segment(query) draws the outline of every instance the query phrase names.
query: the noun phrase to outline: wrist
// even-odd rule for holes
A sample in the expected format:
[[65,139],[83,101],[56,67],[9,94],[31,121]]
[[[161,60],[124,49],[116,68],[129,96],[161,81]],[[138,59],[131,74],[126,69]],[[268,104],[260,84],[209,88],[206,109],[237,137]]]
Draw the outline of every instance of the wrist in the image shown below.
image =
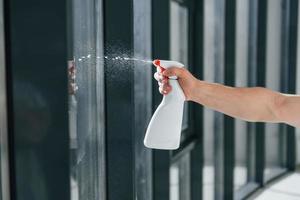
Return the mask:
[[203,81],[196,79],[195,80],[191,88],[191,92],[190,94],[189,101],[197,102],[198,96],[200,92],[199,91],[203,86]]

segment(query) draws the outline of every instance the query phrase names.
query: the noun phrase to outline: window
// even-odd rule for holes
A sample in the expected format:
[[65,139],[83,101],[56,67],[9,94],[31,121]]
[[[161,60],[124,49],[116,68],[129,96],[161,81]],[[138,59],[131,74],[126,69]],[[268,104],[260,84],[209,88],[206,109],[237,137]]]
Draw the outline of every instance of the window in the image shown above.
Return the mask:
[[[189,43],[189,36],[188,38],[189,30],[189,15],[188,8],[179,4],[178,2],[171,0],[170,3],[170,59],[173,60],[183,63],[185,67],[189,67],[189,49],[188,51]],[[183,132],[189,128],[189,110],[187,102],[186,104],[185,102],[184,109],[182,128]],[[181,140],[183,141],[187,137],[186,133],[182,135]]]
[[104,103],[104,87],[103,62],[102,21],[102,0],[90,0],[86,1],[74,0],[72,2],[73,24],[72,22],[73,44],[72,54],[74,60],[70,62],[70,68],[75,67],[76,75],[75,80],[78,90],[69,96],[70,141],[71,165],[71,196],[72,200],[99,200],[105,199],[105,193],[104,146],[104,113],[103,109]]
[[190,186],[191,181],[190,168],[190,154],[185,154],[184,156],[170,166],[170,200],[190,200],[191,198],[191,192],[190,194],[191,188],[191,184]]
[[[235,63],[236,67],[235,76],[235,83],[236,87],[248,87],[248,49],[249,47],[247,38],[249,33],[249,26],[248,22],[249,18],[249,0],[236,1],[236,48],[236,52]],[[248,144],[249,144],[247,128],[247,122],[236,119],[235,122],[235,156],[234,179],[234,190],[236,191],[243,186],[247,184],[247,173],[249,165],[248,163],[250,160],[248,156],[249,152]]]
[[[194,113],[199,111],[190,103],[185,103],[182,126],[181,145],[179,149],[171,152],[171,159],[169,173],[169,180],[170,188],[169,186],[170,200],[188,200],[199,196],[199,190],[195,189],[197,186],[198,175],[201,174],[199,161],[194,159],[199,159],[199,145],[200,141],[197,141],[197,137],[201,134],[198,129],[196,123],[202,123],[200,122],[195,122],[196,118]],[[182,1],[169,0],[169,7],[170,11],[169,20],[169,43],[170,41],[169,48],[170,59],[181,62],[193,73],[194,71],[193,64],[195,60],[193,56],[195,49],[193,49],[194,35],[191,33],[192,31],[191,27],[194,23],[194,17],[192,11],[195,4],[191,1],[186,0]],[[194,176],[192,176],[192,169],[198,169],[197,171],[193,172]]]
[[[266,71],[266,87],[273,90],[278,91],[282,90],[280,85],[281,79],[281,63],[282,65],[281,57],[281,36],[282,32],[281,31],[282,8],[280,0],[275,0],[277,1],[268,2],[267,13],[268,11],[267,22],[267,36]],[[284,155],[285,149],[284,141],[285,136],[281,132],[279,124],[266,123],[265,132],[265,144],[266,158],[265,162],[266,168],[264,172],[265,174],[265,180],[267,180],[273,176],[272,173],[280,172],[284,165]]]
[[[204,144],[203,142],[204,148],[204,155],[203,178],[203,199],[214,199],[215,183],[215,162],[214,158],[215,153],[214,116],[214,112],[210,109],[204,108],[204,118],[203,116],[204,123]],[[214,1],[206,0],[204,4],[204,20],[205,18],[204,25],[204,80],[210,82],[214,82],[215,78],[215,61],[214,57],[215,47],[214,42],[215,32],[214,28],[215,24],[215,11],[214,9],[215,5]]]
[[[214,159],[213,161],[214,155],[214,143],[213,126],[214,128],[213,119],[214,121],[213,111],[209,109],[204,109],[204,150],[205,148],[204,156],[205,160],[204,161],[204,167],[203,171],[204,177],[203,184],[204,182],[203,189],[203,199],[214,199]],[[214,29],[213,31],[214,25],[214,5],[213,1],[205,1],[205,12],[204,39],[205,37],[204,50],[204,80],[214,82],[214,61],[213,57],[214,51]]]

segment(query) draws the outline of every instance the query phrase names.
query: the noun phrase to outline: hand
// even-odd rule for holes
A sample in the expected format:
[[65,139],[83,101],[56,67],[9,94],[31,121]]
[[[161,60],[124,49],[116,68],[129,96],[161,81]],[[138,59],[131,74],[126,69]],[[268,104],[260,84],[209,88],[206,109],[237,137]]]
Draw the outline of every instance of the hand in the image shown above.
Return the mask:
[[68,87],[69,95],[74,95],[78,89],[78,87],[76,83],[76,70],[74,61],[68,61]]
[[174,67],[167,69],[166,70],[162,72],[160,68],[158,66],[157,71],[154,75],[154,77],[158,82],[159,88],[159,92],[162,94],[166,95],[171,92],[172,89],[168,81],[168,77],[172,76],[176,76],[178,77],[178,81],[185,95],[187,101],[189,101],[193,99],[195,88],[196,90],[196,84],[198,80],[186,69],[184,68],[180,68]]

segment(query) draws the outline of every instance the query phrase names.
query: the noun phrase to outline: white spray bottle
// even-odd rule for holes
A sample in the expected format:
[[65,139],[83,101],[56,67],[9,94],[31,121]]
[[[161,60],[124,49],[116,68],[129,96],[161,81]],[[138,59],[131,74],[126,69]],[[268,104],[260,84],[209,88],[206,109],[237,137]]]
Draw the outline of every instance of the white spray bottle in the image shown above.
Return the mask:
[[[185,96],[182,89],[179,84],[176,76],[171,76],[173,77],[169,77],[169,84],[171,85],[172,89],[170,93],[164,96],[162,101],[154,113],[148,126],[144,140],[144,145],[149,148],[160,149],[164,149],[169,150],[178,148],[180,144],[180,139],[182,126],[183,110],[185,100]],[[177,67],[181,68],[185,66],[180,63],[175,61],[159,60],[154,60],[153,63],[156,67],[160,67],[162,70],[172,67]]]

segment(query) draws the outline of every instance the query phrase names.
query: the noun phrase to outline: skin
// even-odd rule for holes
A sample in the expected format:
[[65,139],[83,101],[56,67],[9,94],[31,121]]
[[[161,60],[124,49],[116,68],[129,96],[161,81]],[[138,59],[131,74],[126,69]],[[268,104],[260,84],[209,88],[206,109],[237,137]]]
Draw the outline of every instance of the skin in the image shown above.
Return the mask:
[[161,94],[167,95],[172,89],[168,82],[168,76],[178,76],[178,81],[182,88],[186,97],[186,100],[195,102],[230,116],[252,122],[262,122],[281,123],[285,123],[295,127],[300,127],[300,95],[290,95],[277,92],[264,88],[259,87],[247,88],[230,87],[214,83],[210,83],[196,79],[187,69],[174,67],[168,69],[163,72],[162,73],[158,67],[154,76],[159,85],[159,90]]

